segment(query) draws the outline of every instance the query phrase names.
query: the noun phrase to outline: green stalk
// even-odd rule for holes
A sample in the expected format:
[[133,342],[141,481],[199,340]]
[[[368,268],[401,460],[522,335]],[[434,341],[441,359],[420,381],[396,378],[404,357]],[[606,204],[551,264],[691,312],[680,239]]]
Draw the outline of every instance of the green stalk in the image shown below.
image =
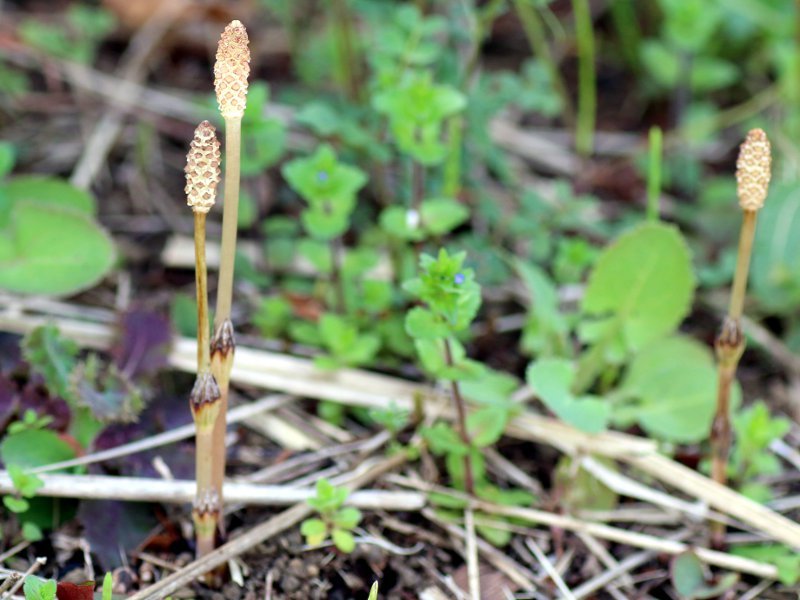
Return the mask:
[[462,116],[452,116],[448,122],[448,153],[444,168],[443,178],[444,180],[443,188],[444,196],[448,198],[457,198],[461,188],[461,170],[463,131],[464,124]]
[[639,61],[638,52],[641,42],[641,33],[638,26],[639,20],[636,14],[632,0],[613,0],[610,5],[611,15],[613,23],[618,35],[623,54],[630,67],[635,71],[638,71]]
[[514,6],[523,28],[525,34],[536,58],[543,63],[549,74],[556,92],[559,96],[563,107],[563,118],[566,125],[571,128],[575,121],[574,109],[568,89],[550,49],[547,41],[543,24],[534,6],[531,5],[530,0],[513,0]]
[[593,152],[595,123],[596,119],[596,87],[595,48],[591,14],[589,0],[572,0],[577,38],[577,46],[579,66],[578,112],[575,137],[576,151],[583,157],[589,157]]
[[341,71],[344,76],[346,86],[345,90],[346,94],[351,101],[359,101],[361,96],[360,73],[359,65],[356,53],[351,16],[345,0],[331,0],[331,9],[335,21],[334,25],[338,49],[337,54]]
[[658,222],[660,213],[659,208],[659,202],[661,191],[662,157],[663,136],[660,128],[656,126],[650,129],[649,136],[649,153],[647,187],[647,220],[651,222]]

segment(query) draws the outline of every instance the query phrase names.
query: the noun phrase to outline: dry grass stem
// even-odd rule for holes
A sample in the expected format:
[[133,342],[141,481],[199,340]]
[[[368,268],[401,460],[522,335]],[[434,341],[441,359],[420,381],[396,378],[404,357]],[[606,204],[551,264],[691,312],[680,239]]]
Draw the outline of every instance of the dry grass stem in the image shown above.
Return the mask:
[[[156,502],[168,504],[180,504],[191,502],[195,495],[195,481],[112,476],[49,474],[40,476],[45,484],[36,494],[43,497],[117,500],[139,502]],[[304,501],[314,496],[316,492],[313,486],[301,486],[294,482],[288,485],[272,485],[226,482],[225,493],[230,502],[251,506],[285,506]],[[354,492],[348,499],[347,504],[364,510],[410,511],[421,509],[426,503],[425,495],[416,492],[398,491],[366,490]],[[0,493],[14,493],[13,481],[7,471],[0,471]]]

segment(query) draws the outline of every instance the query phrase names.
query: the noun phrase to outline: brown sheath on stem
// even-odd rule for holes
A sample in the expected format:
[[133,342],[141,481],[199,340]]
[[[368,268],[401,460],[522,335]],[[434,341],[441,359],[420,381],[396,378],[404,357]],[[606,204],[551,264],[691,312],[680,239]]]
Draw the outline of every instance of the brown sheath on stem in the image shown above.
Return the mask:
[[220,412],[214,426],[212,437],[213,452],[212,483],[219,492],[219,503],[223,503],[222,488],[225,470],[225,439],[229,384],[235,345],[231,314],[235,252],[237,232],[240,176],[241,122],[246,105],[250,67],[249,39],[245,28],[240,21],[232,21],[221,34],[214,67],[215,89],[220,112],[225,122],[225,147],[226,157],[224,202],[220,262],[215,321],[215,332],[211,344],[211,369],[219,385],[220,393]]
[[[770,144],[763,130],[755,129],[749,132],[740,149],[736,171],[738,201],[744,213],[738,248],[737,265],[732,288],[729,310],[715,344],[718,372],[717,406],[711,429],[710,436],[713,480],[721,484],[727,484],[727,470],[732,438],[732,429],[730,417],[730,395],[739,361],[745,349],[745,342],[741,329],[741,319],[744,309],[747,282],[757,219],[757,211],[763,207],[767,195],[771,172],[771,159]],[[714,548],[724,547],[725,525],[720,522],[711,522],[711,543]]]

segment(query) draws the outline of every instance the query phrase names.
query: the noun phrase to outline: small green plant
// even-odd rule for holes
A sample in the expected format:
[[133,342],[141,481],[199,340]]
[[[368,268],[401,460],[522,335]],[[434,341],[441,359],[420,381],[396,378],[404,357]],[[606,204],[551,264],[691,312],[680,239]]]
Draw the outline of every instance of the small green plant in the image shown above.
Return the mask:
[[445,249],[441,249],[437,257],[422,255],[420,259],[420,276],[405,283],[404,288],[414,297],[422,301],[424,305],[412,308],[407,314],[405,323],[406,331],[413,340],[423,368],[434,377],[450,381],[453,399],[457,415],[458,433],[461,444],[468,449],[461,458],[464,466],[461,481],[468,493],[473,494],[475,490],[474,483],[472,444],[467,426],[467,410],[458,381],[474,378],[482,373],[482,365],[467,358],[465,349],[456,336],[466,330],[476,316],[481,303],[480,287],[474,280],[473,270],[464,267],[465,253],[450,255]]
[[344,317],[329,313],[322,316],[319,321],[318,328],[321,341],[328,353],[315,357],[314,363],[321,369],[335,369],[343,367],[352,367],[370,363],[380,347],[380,339],[377,335],[369,333],[360,333],[357,328]]
[[350,492],[346,488],[333,486],[329,481],[323,478],[317,481],[316,488],[316,495],[308,500],[309,505],[317,511],[319,517],[307,519],[301,524],[301,532],[309,545],[317,546],[330,539],[339,550],[346,553],[352,552],[355,547],[355,539],[352,532],[358,525],[362,517],[361,512],[356,508],[343,506]]
[[[306,231],[316,243],[300,247],[301,252],[324,273],[330,273],[338,311],[343,314],[347,309],[342,271],[344,258],[341,237],[350,228],[350,219],[356,204],[357,193],[367,182],[366,176],[361,170],[340,162],[331,146],[323,144],[309,157],[296,159],[284,165],[283,174],[289,184],[308,204],[302,215],[302,221]],[[324,247],[328,244],[327,253]]]
[[[530,292],[536,300],[522,341],[538,355],[527,369],[526,380],[541,401],[562,420],[588,432],[602,432],[612,421],[624,426],[637,422],[654,435],[674,441],[698,441],[704,438],[713,412],[714,393],[711,358],[708,351],[695,342],[674,335],[675,330],[690,309],[694,286],[690,254],[685,241],[674,227],[657,222],[640,224],[621,236],[599,254],[591,273],[578,315],[561,314],[554,285],[540,269],[517,261],[516,266]],[[576,354],[568,341],[572,329],[586,346]]]
[[772,442],[783,437],[790,430],[790,421],[786,418],[772,417],[766,404],[762,402],[757,402],[733,417],[734,440],[728,466],[728,478],[739,490],[742,494],[760,502],[766,502],[772,499],[772,493],[769,487],[754,480],[764,475],[778,475],[781,471],[780,461],[769,448]]

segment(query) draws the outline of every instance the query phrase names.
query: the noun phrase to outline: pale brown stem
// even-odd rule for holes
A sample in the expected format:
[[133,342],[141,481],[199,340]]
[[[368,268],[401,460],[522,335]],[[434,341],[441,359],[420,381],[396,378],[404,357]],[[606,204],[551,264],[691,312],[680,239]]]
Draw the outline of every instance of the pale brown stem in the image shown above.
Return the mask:
[[[222,502],[222,489],[225,475],[226,455],[225,441],[227,425],[227,410],[228,406],[230,377],[235,349],[231,345],[227,350],[216,348],[212,356],[211,369],[218,382],[220,393],[220,411],[214,425],[213,442],[213,451],[214,459],[213,476],[212,483],[218,491]],[[220,336],[215,336],[216,340]]]
[[198,373],[210,370],[210,355],[208,299],[206,255],[205,249],[206,235],[206,213],[199,211],[194,211],[194,218],[195,272],[196,278],[197,322],[197,367]]
[[[219,274],[215,320],[214,350],[211,367],[218,383],[220,392],[219,413],[215,421],[212,445],[213,468],[212,477],[212,485],[218,490],[220,506],[223,502],[222,493],[226,456],[225,447],[226,419],[230,374],[233,358],[233,333],[231,317],[235,255],[238,221],[238,212],[240,176],[241,130],[241,117],[227,117],[225,121],[225,169],[223,217]],[[222,334],[229,330],[229,338]]]
[[757,211],[744,210],[744,217],[740,232],[736,271],[734,278],[729,311],[729,316],[737,321],[742,317],[743,313],[750,262],[756,226]]
[[[745,210],[740,233],[736,270],[732,288],[729,311],[716,342],[716,350],[718,369],[717,405],[710,434],[712,468],[712,480],[726,486],[729,455],[732,442],[732,428],[730,416],[730,395],[738,364],[744,349],[745,343],[741,328],[741,324],[746,294],[746,289],[756,225],[757,211]],[[723,522],[711,522],[711,545],[716,548],[723,547],[726,528]]]
[[238,222],[238,212],[240,176],[241,118],[231,118],[225,118],[225,158],[224,201],[220,260],[215,321],[215,328],[219,328],[222,323],[231,317],[235,254]]
[[[711,436],[712,479],[723,486],[727,484],[727,468],[732,439],[732,430],[730,416],[730,391],[735,375],[735,366],[731,368],[720,363],[718,369],[717,409],[712,423]],[[718,549],[723,547],[726,528],[724,523],[720,521],[711,521],[711,546]]]
[[196,428],[196,494],[193,515],[195,523],[197,550],[198,556],[202,556],[214,550],[217,525],[220,511],[219,492],[213,486],[213,429],[214,421],[218,415],[219,403],[217,386],[210,372],[210,355],[207,274],[205,245],[206,213],[196,209],[194,218],[195,267],[198,323],[197,342],[197,379],[190,398],[190,404]]

